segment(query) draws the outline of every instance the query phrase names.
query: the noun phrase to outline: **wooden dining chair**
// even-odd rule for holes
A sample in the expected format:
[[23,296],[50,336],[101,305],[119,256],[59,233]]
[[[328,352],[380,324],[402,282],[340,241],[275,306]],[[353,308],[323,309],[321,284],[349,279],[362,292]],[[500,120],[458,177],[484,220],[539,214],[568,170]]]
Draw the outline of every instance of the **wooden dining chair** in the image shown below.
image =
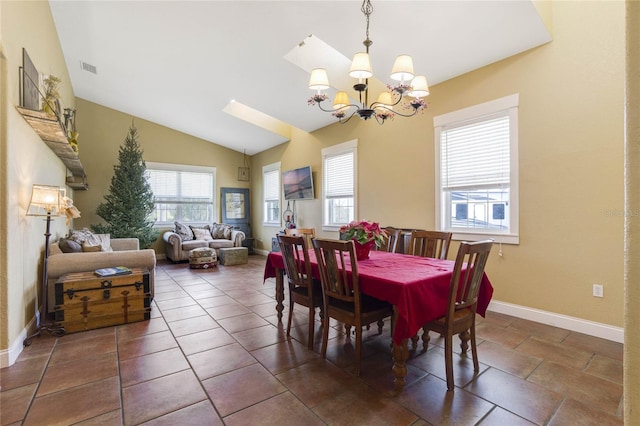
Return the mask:
[[294,236],[278,235],[278,240],[283,259],[286,278],[288,282],[289,292],[289,309],[287,327],[287,336],[290,337],[294,304],[297,303],[308,308],[308,340],[307,344],[309,349],[313,349],[315,321],[315,308],[319,306],[322,310],[322,292],[319,280],[313,279],[311,271],[307,242],[304,236]]
[[285,235],[293,236],[297,236],[302,235],[306,238],[308,248],[313,248],[311,241],[316,235],[315,228],[286,228],[285,231]]
[[429,331],[433,330],[441,334],[445,339],[445,360],[447,387],[450,392],[454,390],[452,343],[454,335],[458,334],[460,338],[462,354],[466,354],[469,340],[471,341],[471,346],[474,370],[477,374],[479,367],[476,344],[475,321],[479,289],[481,284],[486,263],[492,247],[493,240],[488,240],[472,243],[462,242],[459,248],[451,278],[449,292],[447,311],[445,315],[423,326],[423,352],[427,350],[429,341]]
[[412,230],[411,235],[408,254],[424,257],[428,257],[442,259],[446,259],[447,257],[452,235],[452,233],[448,232],[421,230]]
[[[358,266],[355,254],[355,248],[352,240],[343,241],[315,238],[313,243],[320,274],[322,287],[324,311],[323,322],[323,336],[321,354],[325,359],[328,342],[329,324],[329,317],[354,327],[356,338],[355,355],[356,361],[355,372],[356,376],[360,375],[362,336],[362,327],[377,322],[379,327],[378,332],[382,332],[381,324],[386,317],[393,317],[392,304],[361,293],[359,281]],[[348,272],[347,265],[351,266]]]
[[385,251],[395,253],[397,253],[400,245],[402,230],[397,228],[389,227],[385,227],[384,230],[388,236],[385,237],[383,245],[376,249],[380,251]]

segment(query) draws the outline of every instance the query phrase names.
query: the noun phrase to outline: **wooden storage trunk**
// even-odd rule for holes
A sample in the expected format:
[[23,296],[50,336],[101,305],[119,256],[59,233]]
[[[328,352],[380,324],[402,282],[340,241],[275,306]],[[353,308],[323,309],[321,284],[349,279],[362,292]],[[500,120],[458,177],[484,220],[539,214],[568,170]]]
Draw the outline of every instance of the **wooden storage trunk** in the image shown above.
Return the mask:
[[69,333],[146,320],[150,318],[150,306],[151,298],[148,271],[140,269],[133,269],[131,274],[106,277],[99,277],[92,272],[72,273],[63,275],[55,284],[55,295],[54,318],[55,322],[63,326],[68,334]]

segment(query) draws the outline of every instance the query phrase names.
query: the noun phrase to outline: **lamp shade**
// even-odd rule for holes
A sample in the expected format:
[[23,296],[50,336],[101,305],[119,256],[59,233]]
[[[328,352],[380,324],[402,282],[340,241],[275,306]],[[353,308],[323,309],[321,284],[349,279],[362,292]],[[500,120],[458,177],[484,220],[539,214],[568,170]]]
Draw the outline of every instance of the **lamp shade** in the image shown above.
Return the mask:
[[349,71],[349,76],[354,78],[363,79],[369,78],[373,75],[369,55],[368,53],[360,52],[355,54]]
[[347,93],[343,91],[341,91],[336,93],[336,95],[334,99],[333,107],[335,110],[343,108],[349,105],[350,101],[349,101]]
[[326,69],[320,68],[312,69],[309,82],[309,88],[313,90],[325,90],[329,88],[329,83],[327,74]]
[[409,96],[417,98],[423,97],[429,95],[429,90],[427,80],[425,76],[416,76],[412,81],[411,85],[412,89],[408,93]]
[[55,216],[63,214],[64,203],[63,199],[66,193],[64,189],[56,186],[53,186],[34,184],[32,190],[31,198],[27,212],[27,215],[40,216],[45,216],[50,213],[53,216]]
[[414,76],[413,62],[411,56],[407,55],[399,55],[396,59],[393,66],[390,78],[397,81],[407,81],[411,80]]
[[383,106],[387,108],[385,109],[392,109],[392,106],[394,103],[390,92],[381,92],[377,100],[377,106]]

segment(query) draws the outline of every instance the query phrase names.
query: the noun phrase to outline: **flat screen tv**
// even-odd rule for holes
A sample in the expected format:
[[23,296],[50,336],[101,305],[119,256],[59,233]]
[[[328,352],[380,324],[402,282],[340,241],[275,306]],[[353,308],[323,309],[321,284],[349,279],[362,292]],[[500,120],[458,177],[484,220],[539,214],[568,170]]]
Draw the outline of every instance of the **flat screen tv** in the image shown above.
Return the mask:
[[296,169],[282,172],[285,200],[291,200],[314,199],[314,191],[311,167],[307,166]]

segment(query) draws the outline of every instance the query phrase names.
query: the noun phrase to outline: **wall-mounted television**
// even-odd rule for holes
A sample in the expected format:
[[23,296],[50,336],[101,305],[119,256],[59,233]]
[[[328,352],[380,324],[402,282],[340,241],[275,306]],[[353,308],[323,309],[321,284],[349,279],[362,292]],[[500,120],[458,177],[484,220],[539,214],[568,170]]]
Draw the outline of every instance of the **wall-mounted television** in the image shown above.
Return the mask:
[[284,190],[285,200],[314,199],[314,188],[311,167],[308,166],[282,172],[282,177]]

